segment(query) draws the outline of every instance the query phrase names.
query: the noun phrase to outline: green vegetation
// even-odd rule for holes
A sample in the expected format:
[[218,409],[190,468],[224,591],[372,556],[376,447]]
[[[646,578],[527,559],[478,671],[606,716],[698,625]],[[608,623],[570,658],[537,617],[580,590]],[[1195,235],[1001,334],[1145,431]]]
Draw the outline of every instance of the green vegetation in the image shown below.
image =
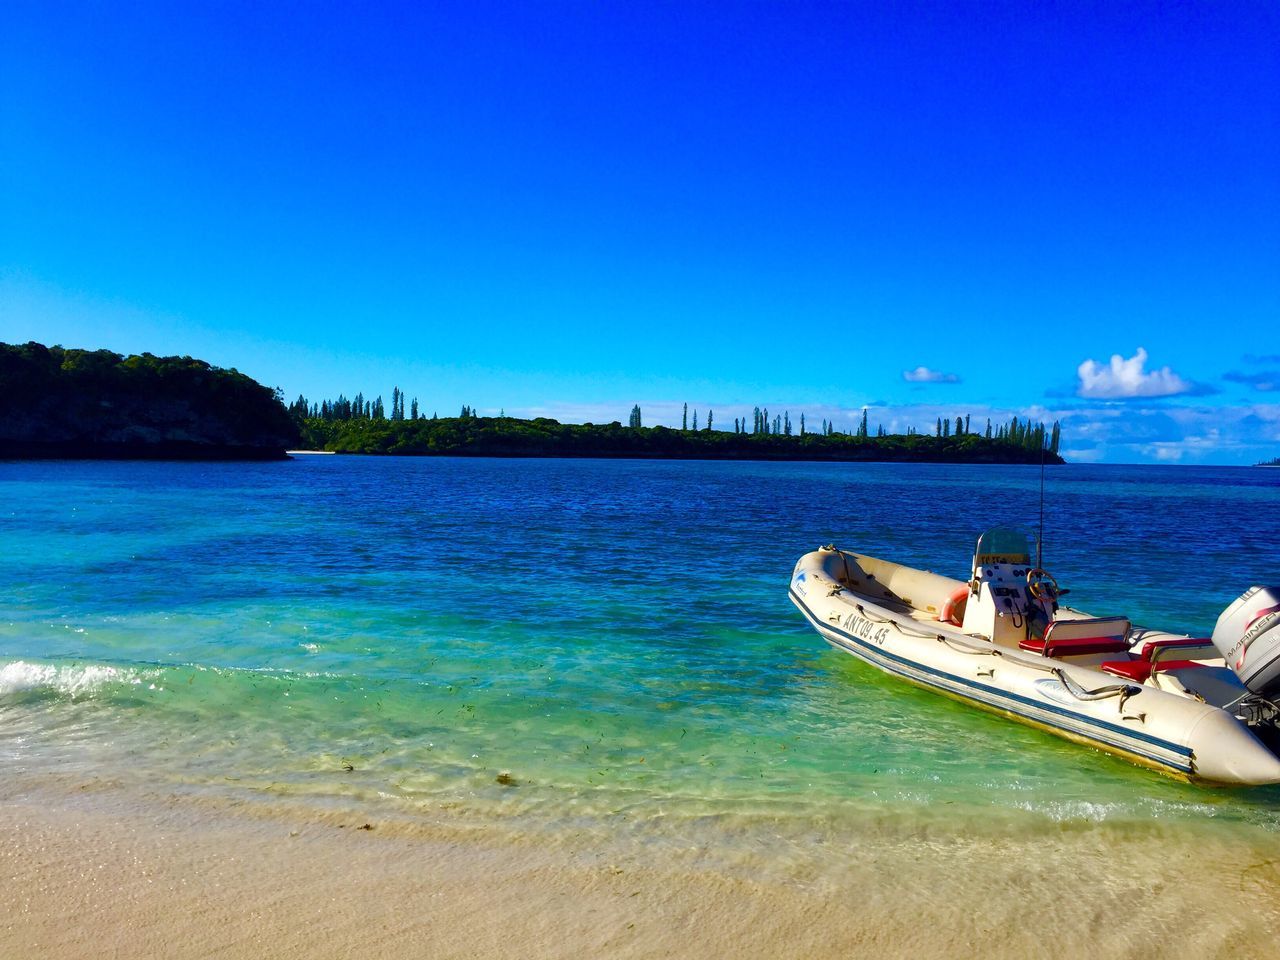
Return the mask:
[[865,416],[854,434],[841,433],[824,421],[822,433],[804,432],[804,415],[800,415],[800,433],[793,433],[789,412],[770,418],[767,410],[757,410],[753,430],[735,419],[733,432],[712,430],[713,414],[710,410],[702,428],[695,410],[691,428],[642,427],[640,406],[631,408],[628,427],[620,423],[571,425],[547,418],[481,417],[468,405],[455,417],[414,417],[398,419],[380,416],[381,402],[357,394],[353,401],[344,397],[314,405],[301,396],[291,405],[306,447],[343,453],[486,456],[875,461],[1034,463],[1062,463],[1056,451],[1059,430],[1015,419],[995,429],[990,423],[985,436],[968,430],[968,418],[957,418],[954,433],[939,424],[937,435],[889,434],[880,426],[872,437]]
[[820,433],[807,430],[807,418],[756,407],[750,429],[744,417],[733,421],[733,430],[714,430],[714,411],[682,408],[682,429],[643,426],[640,405],[632,406],[626,428],[621,423],[572,425],[545,418],[483,417],[469,404],[455,417],[425,417],[397,386],[392,391],[389,412],[381,397],[368,399],[361,393],[313,404],[300,396],[286,409],[278,394],[234,370],[225,370],[188,357],[123,356],[109,351],[69,350],[32,343],[0,346],[0,456],[266,458],[282,456],[294,444],[346,453],[540,457],[599,457],[713,459],[1058,463],[1059,427],[1016,420],[995,427],[988,420],[985,433],[970,430],[970,417],[938,418],[934,434],[890,434],[880,425],[872,432],[865,410],[854,431],[842,432],[824,419]]
[[189,357],[123,356],[106,350],[90,351],[45,346],[34,342],[23,345],[0,344],[0,456],[230,458],[262,459],[283,457],[285,449],[297,440],[297,427],[275,392],[235,370],[222,369]]

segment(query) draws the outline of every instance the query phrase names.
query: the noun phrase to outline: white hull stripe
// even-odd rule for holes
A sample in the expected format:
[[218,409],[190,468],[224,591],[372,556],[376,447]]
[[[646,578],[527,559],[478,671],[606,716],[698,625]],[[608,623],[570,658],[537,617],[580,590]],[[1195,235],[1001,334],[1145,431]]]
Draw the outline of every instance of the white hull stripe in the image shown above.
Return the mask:
[[[909,678],[968,698],[1038,723],[1091,739],[1101,744],[1109,745],[1187,774],[1194,774],[1191,748],[1177,744],[1137,731],[1130,730],[1056,705],[1035,701],[1016,693],[996,688],[945,672],[870,644],[833,625],[819,621],[794,590],[788,590],[793,600],[818,632],[831,644],[889,673]],[[1141,744],[1172,753],[1176,759],[1153,754]],[[1075,722],[1071,724],[1058,723],[1059,718]],[[1087,724],[1091,729],[1081,729],[1078,724]]]

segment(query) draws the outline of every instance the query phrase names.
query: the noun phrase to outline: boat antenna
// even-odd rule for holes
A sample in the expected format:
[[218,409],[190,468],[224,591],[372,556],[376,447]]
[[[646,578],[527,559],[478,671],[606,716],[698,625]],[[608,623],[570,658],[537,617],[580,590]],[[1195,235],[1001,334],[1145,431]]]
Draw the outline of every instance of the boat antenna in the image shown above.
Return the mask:
[[1043,437],[1041,437],[1040,460],[1040,486],[1039,509],[1039,530],[1037,540],[1037,553],[1036,568],[1043,570],[1042,559],[1044,521],[1044,489],[1045,467],[1045,453]]

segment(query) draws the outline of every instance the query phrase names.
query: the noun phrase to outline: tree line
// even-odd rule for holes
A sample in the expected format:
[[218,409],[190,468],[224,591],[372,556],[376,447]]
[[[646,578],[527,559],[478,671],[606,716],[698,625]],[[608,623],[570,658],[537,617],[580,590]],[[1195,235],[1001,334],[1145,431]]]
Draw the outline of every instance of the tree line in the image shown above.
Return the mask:
[[[1048,428],[1044,423],[1014,416],[1006,423],[995,424],[988,417],[983,438],[1014,445],[1029,450],[1046,450],[1056,455],[1059,451],[1061,436],[1060,422],[1056,420]],[[792,436],[794,425],[800,437],[814,435],[807,428],[805,412],[800,412],[798,422],[793,422],[789,410],[771,416],[769,409],[756,406],[754,410],[749,431],[746,418],[734,418],[733,435]],[[971,436],[971,414],[956,415],[954,421],[940,416],[936,419],[935,434],[936,438]],[[868,411],[864,407],[860,421],[853,431],[838,430],[833,421],[822,418],[819,436],[833,436],[838,433],[860,439],[872,437],[868,420]],[[631,409],[628,427],[642,428],[642,413],[640,405],[636,404]],[[684,403],[681,430],[690,431],[689,404]],[[879,423],[873,436],[883,438],[892,435]],[[693,409],[692,430],[699,431],[698,410]],[[708,408],[705,430],[712,430],[713,412]],[[917,436],[919,431],[909,425],[904,436]]]
[[[289,412],[299,421],[343,422],[348,421],[440,421],[437,412],[428,417],[421,411],[417,397],[411,399],[406,413],[406,394],[397,386],[392,391],[389,415],[381,395],[371,400],[359,391],[350,399],[341,394],[336,400],[310,401],[302,394],[288,406]],[[1051,425],[1015,416],[1005,423],[994,423],[989,417],[981,434],[971,429],[971,414],[950,417],[936,417],[934,436],[939,439],[979,436],[986,440],[1031,451],[1045,450],[1055,455],[1059,453],[1061,426],[1056,419]],[[856,440],[883,439],[893,436],[882,424],[877,424],[873,434],[866,407],[853,430],[836,428],[835,422],[822,417],[818,430],[810,430],[804,411],[794,421],[789,410],[771,414],[769,408],[756,406],[749,424],[746,417],[734,418],[732,435],[763,437],[849,437]],[[687,402],[683,404],[680,433],[710,432],[714,430],[714,411],[708,407],[704,420]],[[627,428],[643,430],[643,411],[638,403],[629,412]],[[479,419],[479,414],[473,406],[463,405],[458,417],[462,419]],[[908,426],[905,433],[895,436],[920,437],[918,429]],[[503,410],[498,418],[506,418]]]

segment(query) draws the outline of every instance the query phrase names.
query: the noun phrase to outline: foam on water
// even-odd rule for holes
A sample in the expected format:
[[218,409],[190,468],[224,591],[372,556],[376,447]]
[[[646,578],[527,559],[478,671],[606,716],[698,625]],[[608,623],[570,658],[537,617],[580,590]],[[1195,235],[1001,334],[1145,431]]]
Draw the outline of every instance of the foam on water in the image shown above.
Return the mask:
[[30,692],[49,692],[73,698],[89,697],[109,684],[142,683],[136,672],[103,665],[59,665],[28,662],[19,660],[0,665],[0,697]]

